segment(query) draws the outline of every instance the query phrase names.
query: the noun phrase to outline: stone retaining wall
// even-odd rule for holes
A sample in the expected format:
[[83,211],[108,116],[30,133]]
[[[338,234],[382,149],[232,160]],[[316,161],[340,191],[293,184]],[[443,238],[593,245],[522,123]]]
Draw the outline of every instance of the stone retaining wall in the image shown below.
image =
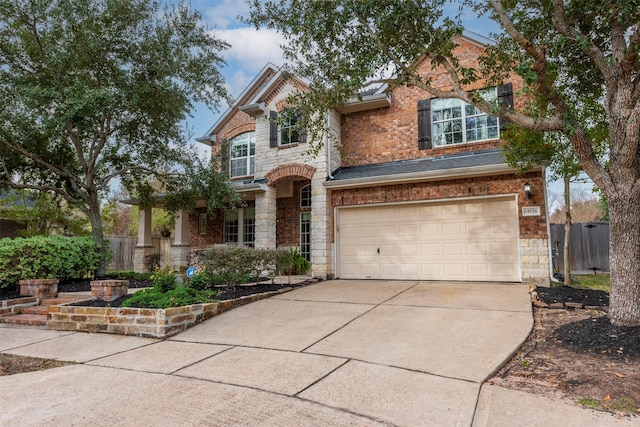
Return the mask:
[[253,295],[231,300],[164,309],[89,307],[65,305],[53,306],[49,307],[47,327],[51,329],[70,331],[100,332],[163,339],[179,333],[196,324],[236,307],[291,290],[287,288],[282,290]]
[[24,297],[7,300],[0,301],[0,317],[14,315],[22,313],[23,308],[28,307],[34,306],[38,304],[38,298],[34,296],[27,296],[29,297]]

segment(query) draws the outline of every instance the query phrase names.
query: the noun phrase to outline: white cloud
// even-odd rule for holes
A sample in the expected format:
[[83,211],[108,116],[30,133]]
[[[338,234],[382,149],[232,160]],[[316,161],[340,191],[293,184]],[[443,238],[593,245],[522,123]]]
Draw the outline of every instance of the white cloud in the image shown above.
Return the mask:
[[225,58],[230,65],[235,61],[239,63],[238,68],[250,73],[256,74],[267,62],[272,62],[277,65],[282,65],[284,62],[283,53],[280,47],[284,40],[283,37],[274,30],[264,29],[257,30],[249,27],[242,27],[233,29],[219,30],[214,32],[215,36],[225,41],[231,45],[231,48],[224,53]]

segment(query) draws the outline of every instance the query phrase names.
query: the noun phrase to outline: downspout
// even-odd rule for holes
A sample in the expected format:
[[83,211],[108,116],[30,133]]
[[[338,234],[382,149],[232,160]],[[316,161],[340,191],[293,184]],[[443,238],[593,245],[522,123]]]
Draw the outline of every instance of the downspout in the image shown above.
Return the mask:
[[546,221],[547,232],[548,238],[549,268],[549,273],[550,281],[557,283],[562,283],[554,277],[553,270],[553,255],[551,238],[550,225],[550,215],[548,203],[548,184],[546,180],[546,168],[544,165],[542,168],[542,172],[544,183],[544,187],[545,195],[544,199],[545,203]]
[[334,176],[332,175],[331,160],[331,151],[329,134],[331,131],[331,110],[328,109],[326,123],[327,121],[327,132],[325,135],[325,144],[327,151],[327,168],[328,168],[327,172],[329,180],[333,180]]

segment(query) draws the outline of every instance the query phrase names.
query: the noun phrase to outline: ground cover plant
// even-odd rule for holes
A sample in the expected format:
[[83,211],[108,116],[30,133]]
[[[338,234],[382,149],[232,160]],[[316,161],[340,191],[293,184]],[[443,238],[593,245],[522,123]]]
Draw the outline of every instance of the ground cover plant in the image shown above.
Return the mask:
[[122,307],[159,308],[163,308],[176,307],[216,301],[216,292],[211,290],[197,289],[190,287],[188,282],[183,286],[178,286],[177,281],[176,274],[170,266],[163,269],[157,270],[151,277],[153,283],[153,287],[139,291],[127,298],[122,303]]

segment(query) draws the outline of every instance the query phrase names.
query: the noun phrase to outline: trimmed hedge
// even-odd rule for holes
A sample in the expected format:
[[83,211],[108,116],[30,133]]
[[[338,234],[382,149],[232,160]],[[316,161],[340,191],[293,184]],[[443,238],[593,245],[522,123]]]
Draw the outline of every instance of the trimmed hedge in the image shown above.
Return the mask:
[[57,278],[61,280],[81,278],[93,273],[99,265],[100,257],[98,247],[90,237],[71,237],[56,236],[52,237],[37,236],[29,238],[0,239],[0,288],[6,288],[17,285],[18,280],[44,278]]

